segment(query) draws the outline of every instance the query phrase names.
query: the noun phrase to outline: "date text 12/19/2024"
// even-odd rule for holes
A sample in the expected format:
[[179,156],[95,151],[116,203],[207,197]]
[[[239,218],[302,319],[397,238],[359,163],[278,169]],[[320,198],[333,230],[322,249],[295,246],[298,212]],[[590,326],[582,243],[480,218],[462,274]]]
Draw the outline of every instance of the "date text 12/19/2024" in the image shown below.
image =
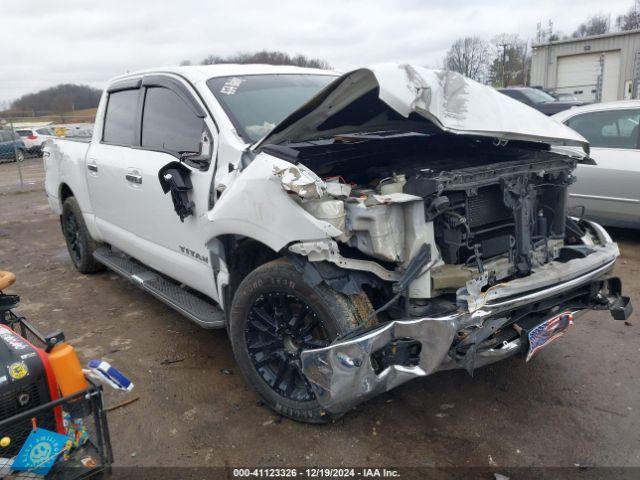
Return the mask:
[[300,469],[296,468],[236,468],[232,470],[233,478],[338,478],[400,478],[401,476],[397,469],[385,468],[304,468]]

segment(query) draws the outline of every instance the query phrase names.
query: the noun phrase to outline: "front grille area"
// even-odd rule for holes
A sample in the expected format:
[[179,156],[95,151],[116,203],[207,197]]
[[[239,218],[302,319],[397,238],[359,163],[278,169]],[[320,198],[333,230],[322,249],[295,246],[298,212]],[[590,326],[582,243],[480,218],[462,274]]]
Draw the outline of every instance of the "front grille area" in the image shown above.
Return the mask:
[[466,195],[465,191],[446,192],[453,209],[446,212],[437,220],[436,239],[443,256],[445,263],[452,264],[471,263],[476,265],[478,256],[483,260],[507,253],[513,245],[515,234],[515,224],[513,211],[503,202],[503,192],[500,185],[491,185],[479,188],[474,194]]
[[478,189],[477,195],[466,197],[466,211],[467,221],[470,228],[474,228],[509,220],[513,218],[512,212],[504,203],[502,190],[498,184]]

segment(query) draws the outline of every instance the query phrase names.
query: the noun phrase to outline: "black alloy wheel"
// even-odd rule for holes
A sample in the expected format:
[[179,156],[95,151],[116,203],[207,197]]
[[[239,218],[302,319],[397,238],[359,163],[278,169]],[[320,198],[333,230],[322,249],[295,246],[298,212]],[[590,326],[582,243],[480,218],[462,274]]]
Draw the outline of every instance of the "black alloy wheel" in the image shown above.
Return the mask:
[[296,267],[285,258],[280,258],[259,266],[244,277],[235,291],[230,309],[228,330],[235,358],[240,370],[251,386],[267,405],[280,414],[295,420],[310,423],[327,423],[341,414],[330,413],[323,408],[315,392],[318,386],[312,385],[303,372],[300,359],[302,351],[321,348],[327,346],[338,337],[345,335],[372,317],[373,309],[365,293],[348,296],[323,284],[310,285]]
[[255,300],[249,311],[245,334],[248,351],[254,367],[268,386],[284,397],[296,401],[312,401],[315,396],[308,382],[301,371],[300,354],[304,349],[323,348],[331,342],[328,332],[316,312],[295,295],[280,290],[259,295]]
[[72,196],[65,199],[62,206],[62,211],[60,219],[63,233],[69,254],[74,265],[77,270],[82,273],[92,273],[104,270],[104,266],[94,258],[93,253],[99,245],[91,236],[84,221],[82,212],[75,197]]
[[62,219],[63,231],[71,258],[76,266],[82,262],[83,255],[84,253],[81,238],[80,228],[78,220],[72,210],[68,209],[63,214]]

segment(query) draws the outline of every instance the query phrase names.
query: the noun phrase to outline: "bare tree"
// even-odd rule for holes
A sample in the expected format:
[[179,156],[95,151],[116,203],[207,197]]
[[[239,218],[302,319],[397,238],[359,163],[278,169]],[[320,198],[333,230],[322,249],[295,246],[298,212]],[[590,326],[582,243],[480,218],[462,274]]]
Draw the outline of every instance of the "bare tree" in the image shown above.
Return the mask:
[[598,14],[590,17],[584,22],[580,24],[576,30],[570,35],[574,38],[578,38],[608,33],[610,30],[610,15]]
[[521,40],[518,35],[502,33],[493,38],[492,43],[496,49],[496,55],[489,69],[489,78],[494,86],[506,87],[512,85],[528,85],[530,81],[531,56],[527,41]]
[[224,62],[222,57],[217,56],[213,55],[209,55],[203,59],[200,63],[202,65],[211,65],[221,63],[232,63],[230,62]]
[[446,69],[458,72],[474,80],[481,81],[485,79],[491,59],[489,44],[484,40],[478,37],[465,37],[457,40],[452,44],[447,53],[444,61],[444,65]]
[[640,0],[635,0],[633,6],[624,14],[617,17],[615,23],[618,30],[624,31],[631,30],[640,29]]
[[552,42],[567,38],[569,38],[561,32],[554,29],[554,24],[552,20],[548,18],[546,28],[541,21],[537,24],[536,43],[540,44],[541,43]]

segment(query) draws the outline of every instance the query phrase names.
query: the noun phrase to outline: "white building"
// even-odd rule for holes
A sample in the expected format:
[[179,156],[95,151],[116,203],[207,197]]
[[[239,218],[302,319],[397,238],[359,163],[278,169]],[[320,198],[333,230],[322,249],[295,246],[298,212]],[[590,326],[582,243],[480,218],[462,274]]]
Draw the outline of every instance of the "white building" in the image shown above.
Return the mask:
[[531,86],[540,86],[560,92],[574,94],[578,99],[593,102],[640,98],[640,29],[581,38],[563,40],[533,45],[533,52],[531,72]]

